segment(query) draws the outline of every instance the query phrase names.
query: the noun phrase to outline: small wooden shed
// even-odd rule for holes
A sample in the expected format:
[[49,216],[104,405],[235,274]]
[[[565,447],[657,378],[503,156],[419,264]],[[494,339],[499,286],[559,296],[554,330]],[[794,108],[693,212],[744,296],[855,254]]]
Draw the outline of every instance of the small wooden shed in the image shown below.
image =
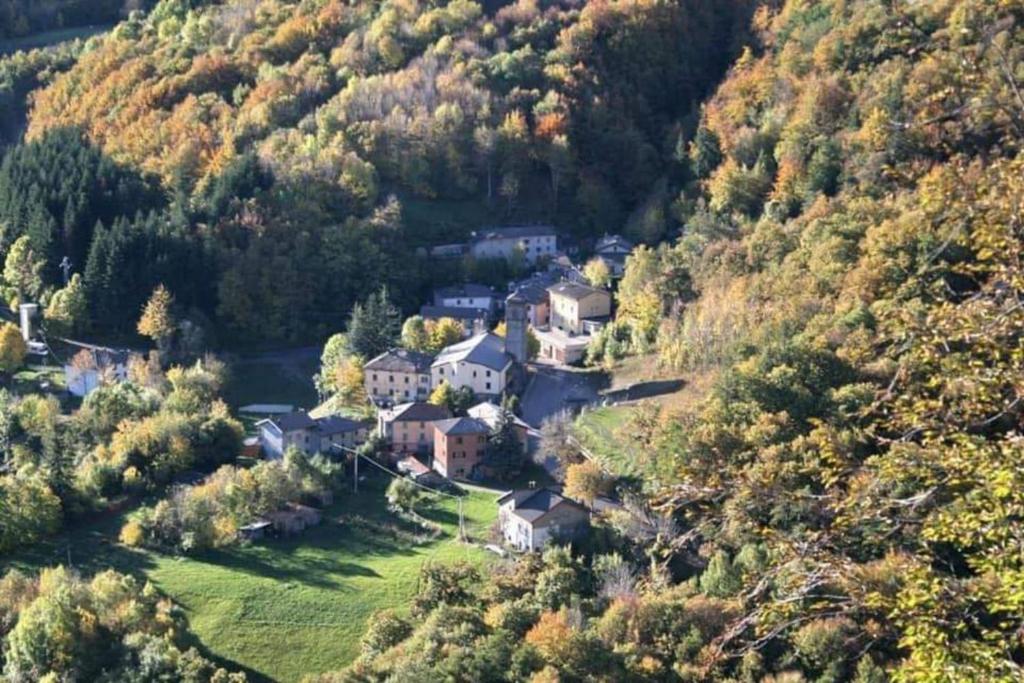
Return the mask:
[[311,507],[291,502],[285,509],[266,515],[275,531],[283,535],[291,535],[300,533],[309,527],[320,523],[321,517],[319,511]]

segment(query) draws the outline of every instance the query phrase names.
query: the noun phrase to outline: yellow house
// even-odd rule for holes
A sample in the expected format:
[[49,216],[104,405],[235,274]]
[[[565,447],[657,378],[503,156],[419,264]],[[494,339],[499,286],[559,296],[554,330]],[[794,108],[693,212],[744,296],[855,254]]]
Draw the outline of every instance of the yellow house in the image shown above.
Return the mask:
[[371,399],[378,402],[403,403],[413,401],[424,400],[429,397],[431,389],[431,374],[430,369],[433,356],[403,349],[392,349],[367,362],[364,368],[365,388]]
[[563,282],[549,288],[550,302],[550,327],[572,335],[577,335],[589,332],[588,323],[600,324],[606,321],[611,313],[611,296],[608,291],[577,283]]

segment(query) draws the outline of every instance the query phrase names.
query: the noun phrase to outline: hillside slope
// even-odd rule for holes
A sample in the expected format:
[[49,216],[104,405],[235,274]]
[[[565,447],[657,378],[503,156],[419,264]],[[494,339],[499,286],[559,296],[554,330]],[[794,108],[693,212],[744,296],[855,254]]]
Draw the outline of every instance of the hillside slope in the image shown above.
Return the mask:
[[[664,367],[697,375],[711,387],[684,411],[638,409],[619,431],[644,453],[628,514],[615,515],[603,529],[598,552],[620,552],[595,558],[591,573],[552,597],[550,568],[494,577],[482,591],[483,613],[437,613],[445,628],[425,624],[395,647],[361,661],[333,680],[373,680],[482,671],[487,666],[534,666],[535,680],[926,681],[1015,681],[1022,676],[1024,452],[1020,438],[1024,331],[1022,240],[1024,99],[1024,3],[975,0],[894,3],[877,0],[789,1],[760,9],[753,22],[758,36],[703,107],[699,128],[685,150],[690,176],[673,189],[675,214],[683,225],[681,239],[633,253],[619,291],[619,316],[591,354],[597,361],[656,350]],[[640,576],[619,569],[623,556]]]
[[[387,285],[407,309],[419,305],[423,289],[461,273],[441,272],[413,256],[414,247],[462,239],[482,221],[553,220],[579,235],[599,235],[665,198],[664,187],[680,171],[674,153],[694,125],[696,104],[711,89],[740,40],[754,0],[539,4],[531,0],[486,12],[469,0],[448,3],[249,0],[216,4],[165,0],[144,17],[138,13],[91,46],[71,68],[33,96],[25,156],[54,158],[52,137],[71,127],[81,132],[82,142],[166,196],[124,212],[119,223],[77,229],[79,243],[71,243],[64,213],[75,212],[90,188],[69,189],[39,209],[0,212],[7,225],[0,250],[28,233],[47,288],[57,286],[57,262],[68,253],[83,272],[92,328],[127,333],[146,294],[162,281],[202,326],[239,343],[259,335],[264,342],[310,340],[339,328],[352,304],[378,285]],[[12,167],[13,205],[24,206],[51,192],[20,181],[32,175]],[[663,211],[659,221],[629,221],[636,236],[656,241],[673,227]],[[175,264],[155,273],[124,271],[120,253],[128,260]]]

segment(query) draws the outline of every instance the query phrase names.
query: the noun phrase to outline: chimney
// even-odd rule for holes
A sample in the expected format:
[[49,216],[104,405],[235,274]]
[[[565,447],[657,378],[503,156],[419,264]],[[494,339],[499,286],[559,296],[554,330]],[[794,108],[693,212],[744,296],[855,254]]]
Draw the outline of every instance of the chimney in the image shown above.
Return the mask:
[[527,324],[527,301],[516,294],[512,294],[506,300],[505,320],[506,324],[505,349],[518,363],[526,363],[528,359]]

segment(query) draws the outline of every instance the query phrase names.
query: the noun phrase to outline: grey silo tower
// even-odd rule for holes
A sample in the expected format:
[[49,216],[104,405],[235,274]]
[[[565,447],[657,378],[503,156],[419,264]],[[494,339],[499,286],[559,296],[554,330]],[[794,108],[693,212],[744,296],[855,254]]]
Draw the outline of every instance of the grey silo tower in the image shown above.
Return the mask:
[[505,312],[506,329],[505,342],[506,352],[510,354],[518,363],[525,364],[528,359],[527,322],[527,301],[514,293],[506,299]]

